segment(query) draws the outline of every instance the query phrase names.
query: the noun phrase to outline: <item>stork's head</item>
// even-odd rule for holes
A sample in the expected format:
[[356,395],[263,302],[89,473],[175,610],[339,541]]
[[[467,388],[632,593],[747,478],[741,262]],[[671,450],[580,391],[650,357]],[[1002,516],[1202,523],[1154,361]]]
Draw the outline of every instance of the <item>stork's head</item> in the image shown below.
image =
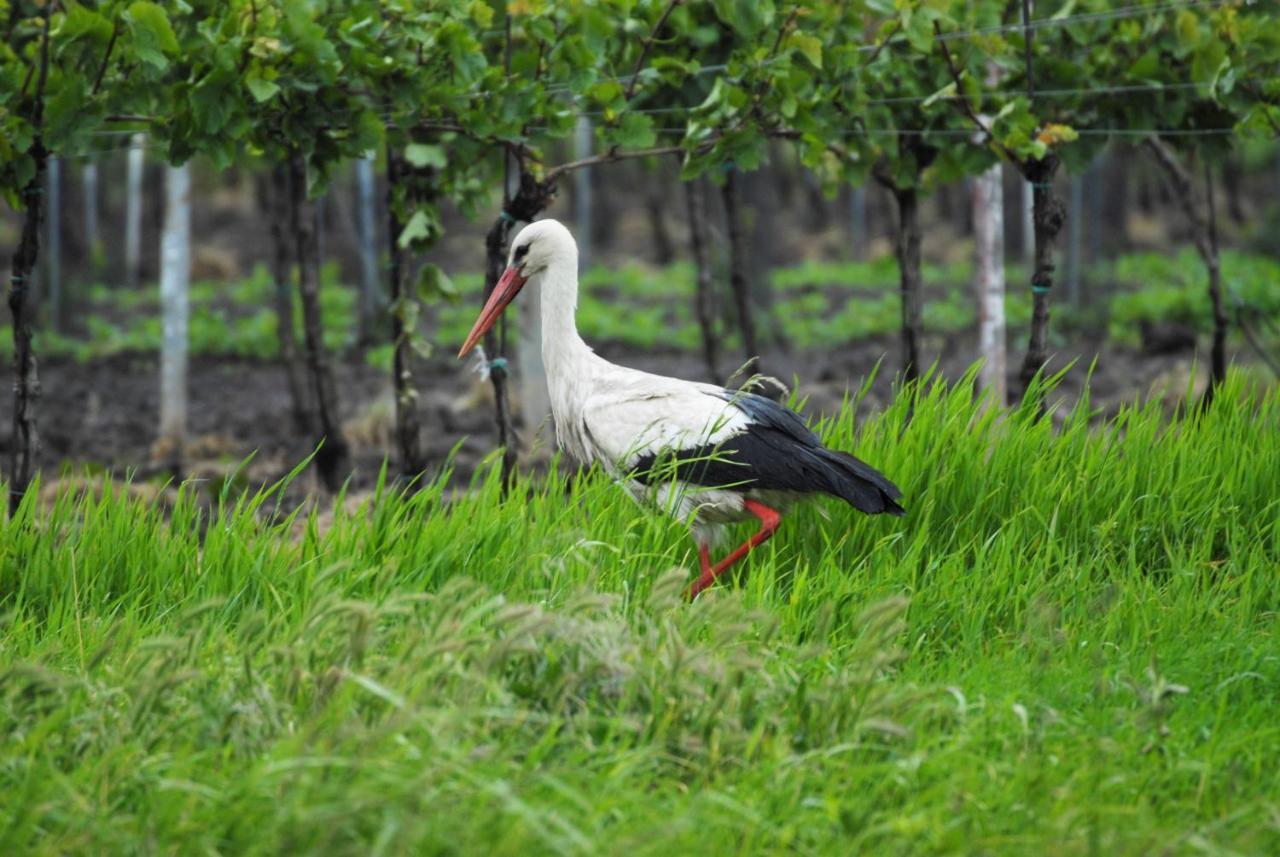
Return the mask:
[[555,219],[546,219],[529,224],[520,231],[512,243],[507,268],[498,282],[459,352],[459,357],[465,356],[485,334],[528,281],[539,276],[554,264],[569,265],[571,270],[577,272],[577,246],[569,230]]

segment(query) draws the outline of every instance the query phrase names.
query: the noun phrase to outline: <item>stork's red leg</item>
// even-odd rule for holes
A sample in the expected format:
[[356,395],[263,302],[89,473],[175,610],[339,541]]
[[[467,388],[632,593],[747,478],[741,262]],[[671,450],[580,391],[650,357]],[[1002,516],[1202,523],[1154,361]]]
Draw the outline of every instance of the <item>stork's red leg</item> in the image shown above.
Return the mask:
[[776,531],[782,518],[776,510],[756,501],[748,499],[744,501],[744,508],[758,518],[761,523],[760,530],[726,557],[714,566],[710,566],[709,551],[706,545],[700,545],[699,555],[702,572],[700,576],[689,588],[688,595],[691,601],[714,583],[718,576],[744,557],[753,549],[769,539]]
[[702,542],[699,546],[699,557],[702,575],[707,575],[712,573],[712,567],[709,554],[709,545]]

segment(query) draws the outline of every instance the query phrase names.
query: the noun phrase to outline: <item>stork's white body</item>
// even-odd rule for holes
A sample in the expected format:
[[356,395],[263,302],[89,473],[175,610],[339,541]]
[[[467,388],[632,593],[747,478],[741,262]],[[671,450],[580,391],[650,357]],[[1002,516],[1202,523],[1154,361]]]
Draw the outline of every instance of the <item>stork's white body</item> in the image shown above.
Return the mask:
[[[720,525],[750,518],[743,505],[748,496],[776,506],[787,502],[786,492],[725,490],[668,479],[651,484],[628,478],[636,463],[648,455],[718,444],[748,429],[748,415],[723,397],[723,387],[671,378],[613,364],[597,355],[579,336],[575,321],[578,293],[577,250],[568,233],[561,228],[569,242],[542,274],[542,349],[558,445],[583,464],[598,463],[639,501],[690,523],[700,544],[715,539]],[[540,221],[537,226],[560,226],[554,221]]]
[[[597,463],[624,485],[635,498],[689,523],[699,543],[703,575],[690,591],[694,596],[722,571],[772,534],[779,522],[778,509],[799,496],[822,492],[840,497],[864,512],[901,514],[896,487],[875,470],[846,453],[826,449],[795,413],[768,399],[707,384],[664,377],[612,364],[595,354],[579,336],[575,321],[578,293],[578,250],[568,230],[554,220],[543,220],[528,225],[513,241],[510,264],[459,354],[469,350],[526,283],[541,290],[542,351],[559,446],[584,464]],[[722,524],[755,516],[763,527],[749,542],[712,569],[707,548]]]

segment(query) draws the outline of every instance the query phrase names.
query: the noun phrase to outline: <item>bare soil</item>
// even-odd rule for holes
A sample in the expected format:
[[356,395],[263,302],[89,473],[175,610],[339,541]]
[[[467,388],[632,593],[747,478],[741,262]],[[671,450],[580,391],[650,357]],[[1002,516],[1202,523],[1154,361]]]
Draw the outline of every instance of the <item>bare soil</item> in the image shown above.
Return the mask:
[[[44,394],[39,408],[45,475],[81,470],[133,473],[137,479],[168,478],[154,443],[158,414],[158,364],[153,356],[123,356],[86,365],[54,361],[40,367]],[[284,373],[276,364],[196,357],[190,366],[190,442],[181,476],[218,483],[251,455],[242,477],[251,485],[280,478],[312,451],[319,438],[313,433],[299,433],[291,423]],[[453,447],[458,446],[453,462],[458,476],[467,479],[494,448],[491,389],[463,363],[442,356],[426,362],[417,372],[424,429],[424,445],[435,468],[444,466]],[[847,390],[857,391],[879,360],[883,363],[862,412],[874,412],[889,402],[898,361],[897,339],[882,336],[838,351],[774,351],[764,354],[764,370],[798,389],[813,416],[834,412]],[[1104,415],[1125,402],[1155,394],[1173,403],[1184,394],[1194,358],[1191,353],[1152,355],[1091,343],[1077,352],[1056,354],[1050,367],[1062,367],[1075,358],[1054,398],[1065,406],[1076,400],[1096,355],[1091,382],[1091,402]],[[386,373],[356,361],[336,365],[342,420],[353,452],[353,488],[365,488],[375,480],[385,456],[393,456],[391,396]],[[636,351],[605,342],[598,350],[608,359],[662,374],[706,380],[706,371],[694,356],[676,351]],[[938,361],[943,377],[959,378],[975,354],[974,333],[927,337],[925,354]],[[545,460],[551,443],[525,427],[520,430],[526,465],[535,467]],[[9,426],[12,404],[6,396],[0,403],[0,425]],[[4,463],[8,460],[9,433],[0,434]],[[1012,377],[1021,347],[1011,347]],[[311,490],[313,484],[305,478],[298,489]]]

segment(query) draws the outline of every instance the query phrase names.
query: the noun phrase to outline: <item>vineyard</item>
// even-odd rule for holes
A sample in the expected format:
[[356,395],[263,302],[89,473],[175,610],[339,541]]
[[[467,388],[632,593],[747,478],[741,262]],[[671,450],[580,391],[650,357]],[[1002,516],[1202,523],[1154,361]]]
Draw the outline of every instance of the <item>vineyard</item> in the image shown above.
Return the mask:
[[[14,391],[0,400],[0,738],[0,850],[4,853],[1126,853],[1270,854],[1280,846],[1280,286],[1280,7],[1265,0],[1140,2],[989,0],[0,0],[0,245],[10,248],[0,358]],[[576,331],[607,361],[719,387],[776,415],[787,403],[830,449],[854,452],[900,487],[905,517],[867,516],[827,499],[794,508],[706,592],[685,589],[708,561],[698,522],[645,511],[616,486],[621,473],[557,449],[554,290],[534,279],[490,329],[476,320],[524,285],[522,227],[553,217],[577,243]],[[476,351],[457,358],[469,331],[485,334]]]

